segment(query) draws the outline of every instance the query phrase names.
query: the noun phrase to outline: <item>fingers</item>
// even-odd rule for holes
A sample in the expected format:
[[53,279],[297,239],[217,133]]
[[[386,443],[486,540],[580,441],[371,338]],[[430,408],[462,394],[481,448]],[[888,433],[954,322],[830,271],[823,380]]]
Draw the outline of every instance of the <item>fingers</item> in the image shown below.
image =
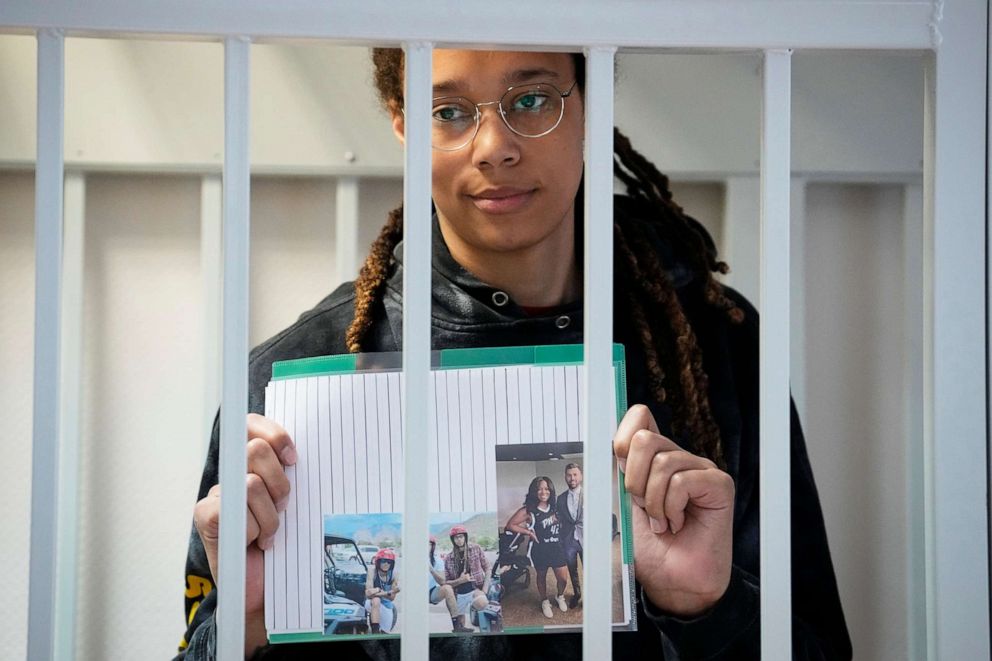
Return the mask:
[[292,465],[296,463],[297,455],[294,443],[287,432],[277,423],[266,417],[256,414],[247,414],[247,435],[249,439],[260,438],[271,446],[275,454],[284,465]]
[[659,430],[649,408],[641,403],[629,408],[619,424],[614,439],[614,452],[621,462],[627,458],[630,444],[633,437],[639,430],[645,430],[658,434]]
[[270,443],[261,438],[254,438],[248,442],[246,450],[247,456],[248,472],[258,476],[264,484],[272,501],[280,511],[284,508],[290,492],[290,483],[275,450]]
[[[652,528],[655,532],[662,533],[669,529],[669,523],[673,524],[672,531],[677,532],[681,525],[675,526],[667,512],[668,495],[673,485],[683,483],[687,472],[696,470],[705,465],[700,462],[701,458],[681,450],[654,453],[647,466],[648,472],[642,493],[638,482],[638,496],[642,502],[636,503],[644,508],[654,521]],[[636,467],[637,476],[641,476],[643,467],[639,463]],[[628,466],[633,464],[632,458]],[[682,503],[683,509],[686,503]]]
[[715,468],[698,470],[689,470],[676,473],[669,482],[664,504],[664,515],[667,519],[672,533],[678,533],[685,525],[685,514],[690,501],[694,507],[704,509],[721,509],[733,504],[735,487],[732,478],[726,473]]
[[246,545],[257,540],[258,546],[264,550],[271,547],[273,537],[279,526],[279,514],[262,479],[257,474],[249,473],[246,478],[246,485],[248,508]]

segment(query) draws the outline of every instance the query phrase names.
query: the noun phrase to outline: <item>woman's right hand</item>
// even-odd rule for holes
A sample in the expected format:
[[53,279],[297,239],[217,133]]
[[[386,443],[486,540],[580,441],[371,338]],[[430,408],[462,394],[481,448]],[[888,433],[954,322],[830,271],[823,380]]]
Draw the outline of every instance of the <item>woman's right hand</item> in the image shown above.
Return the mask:
[[[290,484],[283,467],[295,464],[297,457],[295,446],[287,432],[274,421],[256,414],[248,414],[247,419],[247,466],[246,485],[248,506],[246,533],[247,558],[246,575],[246,625],[256,619],[260,625],[264,606],[264,583],[263,550],[271,547],[279,524],[279,513],[287,507],[290,490]],[[203,499],[196,503],[194,510],[194,522],[204,547],[212,575],[216,584],[220,509],[220,485],[214,485]],[[246,652],[254,627],[250,626],[246,636]],[[261,632],[264,644],[264,625]]]

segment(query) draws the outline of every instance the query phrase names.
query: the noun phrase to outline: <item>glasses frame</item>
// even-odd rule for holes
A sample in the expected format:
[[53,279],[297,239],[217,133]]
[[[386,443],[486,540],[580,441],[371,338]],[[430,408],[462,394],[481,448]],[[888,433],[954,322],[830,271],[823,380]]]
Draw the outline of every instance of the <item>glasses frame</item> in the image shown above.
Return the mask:
[[[482,107],[496,105],[498,109],[498,113],[504,125],[515,134],[527,138],[538,138],[549,134],[559,126],[564,116],[565,101],[572,93],[577,84],[577,80],[571,84],[567,90],[563,91],[553,84],[545,82],[538,82],[512,86],[508,87],[498,100],[476,103],[463,96],[440,96],[432,99],[432,105],[443,99],[462,99],[475,108],[474,118],[475,126],[468,138],[461,144],[455,147],[438,147],[432,143],[432,149],[444,152],[452,152],[462,149],[471,143],[477,135],[481,125]],[[543,86],[551,88],[559,94],[559,116],[551,127],[539,134],[531,135],[520,132],[511,126],[506,116],[506,112],[503,106],[503,101],[513,90],[533,86]]]

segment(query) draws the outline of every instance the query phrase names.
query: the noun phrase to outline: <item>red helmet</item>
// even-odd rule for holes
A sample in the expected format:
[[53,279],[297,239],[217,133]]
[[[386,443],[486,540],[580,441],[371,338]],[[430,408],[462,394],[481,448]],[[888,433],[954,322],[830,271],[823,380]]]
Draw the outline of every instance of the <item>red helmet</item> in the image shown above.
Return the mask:
[[462,525],[454,525],[450,530],[449,537],[454,537],[455,535],[462,534],[468,535],[467,529]]
[[387,560],[391,562],[395,563],[396,558],[395,554],[392,549],[380,549],[373,557],[373,564],[377,564],[382,560]]

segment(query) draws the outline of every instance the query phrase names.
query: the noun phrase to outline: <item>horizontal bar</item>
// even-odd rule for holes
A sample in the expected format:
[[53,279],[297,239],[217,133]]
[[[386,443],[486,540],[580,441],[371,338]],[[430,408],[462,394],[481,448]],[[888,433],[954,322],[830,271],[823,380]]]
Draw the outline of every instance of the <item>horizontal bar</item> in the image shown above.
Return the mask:
[[[404,246],[403,295],[403,439],[404,487],[402,537],[404,550],[409,550],[410,566],[417,566],[413,558],[425,545],[429,535],[428,517],[429,503],[428,491],[423,488],[423,476],[429,475],[427,440],[430,436],[428,411],[430,403],[431,295],[431,151],[429,127],[431,107],[432,47],[430,43],[405,44],[405,68],[406,72],[405,113]],[[429,654],[428,638],[429,626],[428,599],[408,599],[405,604],[405,613],[401,628],[401,647],[403,661],[427,661]],[[425,595],[428,591],[428,572],[410,571],[404,577],[405,589],[409,595]]]
[[583,660],[590,661],[612,658],[612,572],[600,569],[611,566],[611,515],[612,511],[611,442],[617,422],[605,414],[603,404],[615,396],[612,369],[613,307],[613,180],[614,70],[615,48],[599,47],[587,50],[585,122],[585,181],[583,294],[585,327],[584,342],[585,385],[582,402],[584,419],[583,432],[584,511],[583,554]]
[[31,509],[27,659],[42,661],[53,659],[57,533],[58,489],[58,442],[60,407],[60,299],[62,264],[64,93],[64,37],[60,31],[45,29],[38,33],[37,77],[37,147],[38,161],[35,179],[35,297]]
[[198,0],[132,0],[126,3],[108,3],[102,0],[62,0],[40,3],[35,0],[6,0],[0,20],[0,28],[58,27],[81,33],[151,33],[188,36],[225,36],[243,34],[258,38],[317,38],[378,45],[431,40],[437,47],[460,44],[484,44],[500,48],[539,43],[553,49],[579,50],[583,47],[751,49],[788,48],[845,49],[932,49],[936,33],[932,2],[810,0],[801,2],[724,0],[608,3],[601,0],[548,0],[537,4],[528,0],[508,0],[498,3],[478,3],[468,12],[462,1],[444,0],[428,3],[398,3],[392,0],[298,0],[280,5],[278,12],[265,5],[226,0],[205,3]]
[[759,386],[759,442],[760,562],[761,658],[769,661],[792,659],[790,486],[791,479],[789,374],[790,370],[790,200],[791,51],[768,51],[764,59],[761,154],[760,307],[762,317],[759,332],[760,381]]
[[244,658],[245,618],[245,582],[246,560],[245,535],[247,515],[246,496],[246,415],[248,404],[248,362],[249,262],[249,108],[250,46],[248,39],[233,37],[225,42],[225,154],[223,184],[224,204],[223,208],[222,397],[220,428],[220,483],[222,490],[219,540],[217,584],[225,587],[218,592],[217,623],[217,658],[221,661],[236,661]]

